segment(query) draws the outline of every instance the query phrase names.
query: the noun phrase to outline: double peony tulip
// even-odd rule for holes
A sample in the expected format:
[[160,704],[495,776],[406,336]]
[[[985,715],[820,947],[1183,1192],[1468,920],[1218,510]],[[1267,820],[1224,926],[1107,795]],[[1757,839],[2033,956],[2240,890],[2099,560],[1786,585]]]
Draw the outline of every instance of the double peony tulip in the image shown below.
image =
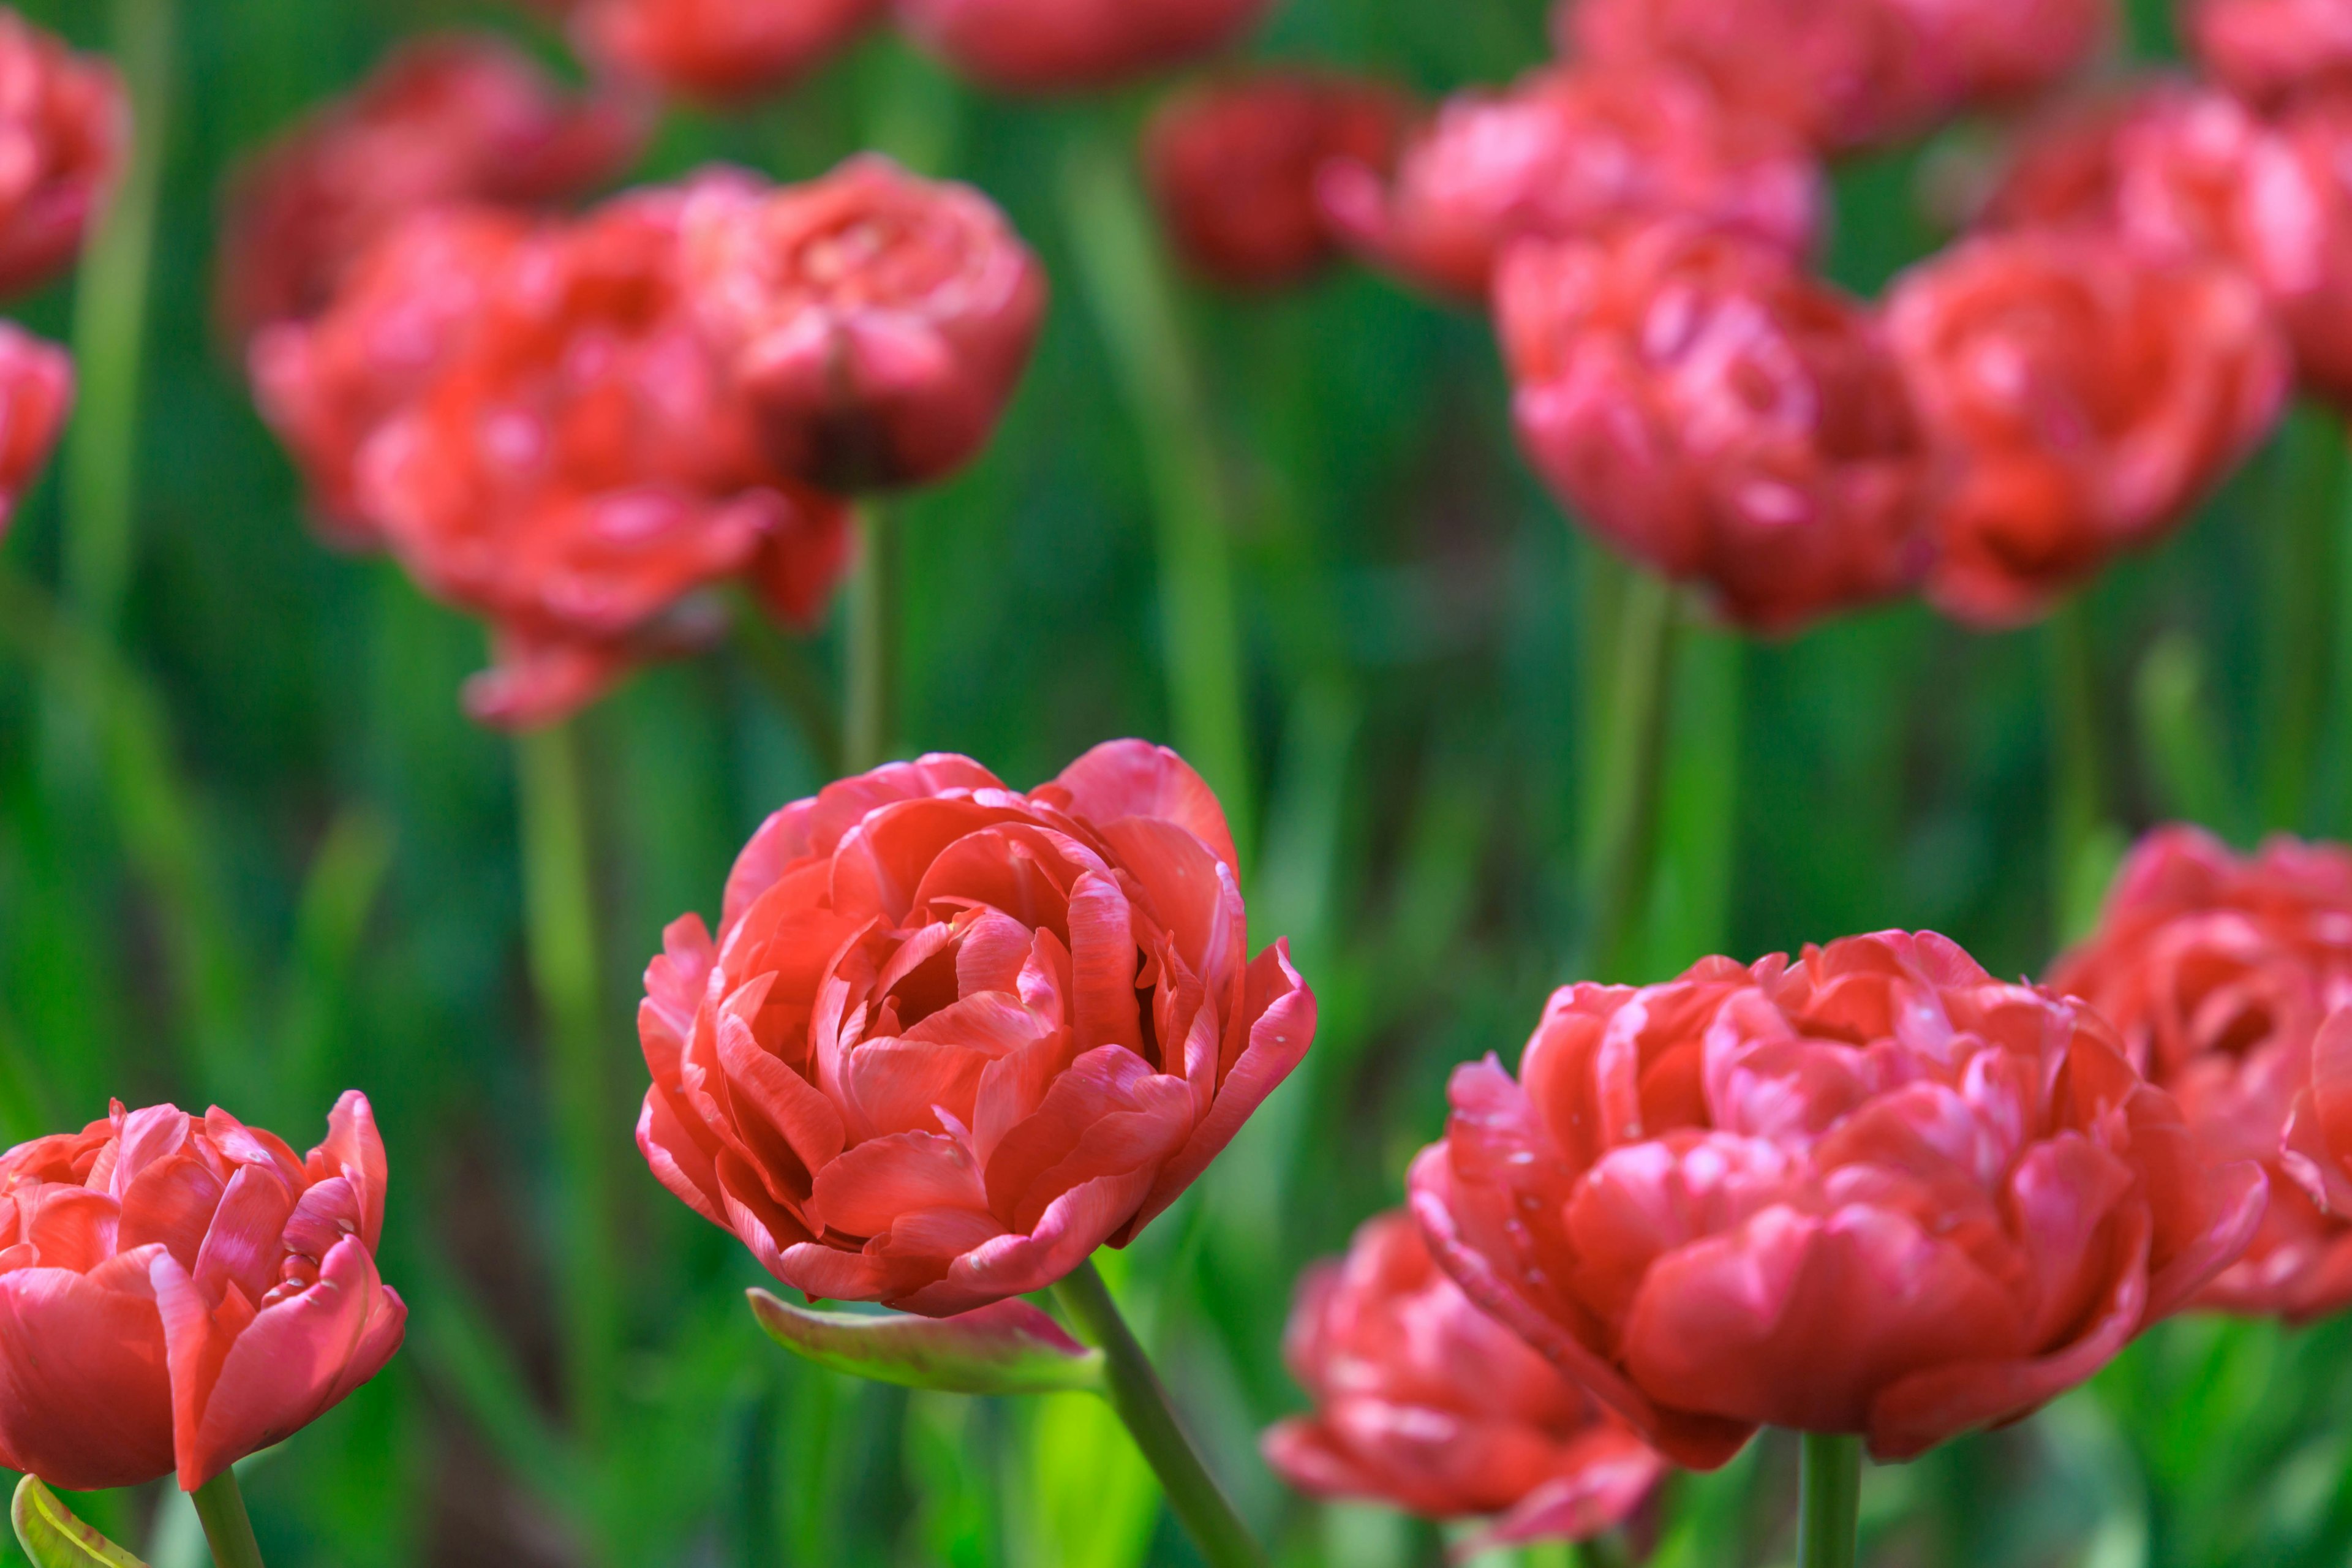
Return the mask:
[[687,97],[726,102],[785,89],[831,58],[882,16],[887,0],[585,0],[572,8],[572,29],[584,54],[619,72]]
[[2282,1174],[2281,1141],[2297,1102],[2312,1086],[2315,1042],[2329,1013],[2352,1004],[2352,849],[2277,837],[2242,858],[2200,829],[2176,826],[2142,839],[2117,875],[2095,931],[2052,967],[2049,986],[2084,1000],[2116,1027],[2136,1067],[2177,1098],[2199,1142],[2212,1158],[2259,1161],[2273,1171],[2270,1204],[2261,1228],[2242,1259],[2217,1277],[2198,1300],[2201,1306],[2306,1320],[2352,1306],[2352,1216],[2326,1215]]
[[1409,108],[1401,94],[1376,83],[1326,73],[1294,69],[1267,69],[1216,79],[1176,94],[1156,110],[1144,136],[1143,160],[1161,223],[1177,254],[1197,275],[1234,289],[1259,289],[1294,282],[1314,273],[1337,252],[1338,241],[1318,202],[1317,183],[1326,166],[1339,161],[1384,178],[1394,162]]
[[956,70],[985,87],[1010,92],[1044,93],[1106,89],[1206,57],[1235,42],[1267,10],[1267,0],[893,0],[897,23],[915,40]]
[[18,501],[43,471],[70,411],[76,388],[72,363],[64,350],[0,321],[0,540],[5,538]]
[[1864,1436],[1881,1458],[1906,1458],[1972,1427],[2016,1418],[2093,1374],[2145,1325],[2183,1305],[2243,1251],[2263,1214],[2266,1183],[2259,1165],[2208,1163],[2174,1099],[2134,1072],[2113,1029],[2087,1009],[2035,988],[1996,982],[1955,944],[1935,935],[1885,932],[1807,950],[1801,963],[1707,959],[1674,982],[1640,989],[1580,984],[1555,994],[1513,1079],[1493,1059],[1456,1069],[1448,1133],[1413,1163],[1411,1203],[1441,1263],[1465,1289],[1680,1464],[1708,1468],[1730,1458],[1759,1425]]
[[1355,250],[1419,287],[1465,301],[1486,300],[1495,268],[1510,243],[1522,237],[1579,237],[1642,218],[1679,216],[1736,231],[1795,255],[1809,249],[1822,209],[1819,172],[1804,149],[1776,122],[1722,103],[1697,78],[1669,68],[1595,69],[1550,68],[1532,73],[1505,91],[1458,93],[1409,137],[1388,175],[1368,161],[1338,161],[1319,175],[1320,196],[1330,224]]
[[1484,1544],[1591,1537],[1620,1524],[1653,1491],[1667,1468],[1659,1455],[1506,1326],[1477,1308],[1436,1266],[1410,1215],[1391,1211],[1360,1226],[1344,1260],[1316,1265],[1301,1278],[1285,1338],[1285,1360],[1315,1405],[1311,1415],[1282,1421],[1265,1433],[1261,1445],[1269,1466],[1294,1486],[1317,1495],[1375,1499],[1430,1518],[1497,1515]]
[[37,287],[70,265],[109,196],[127,153],[131,132],[129,102],[113,68],[100,58],[78,55],[13,11],[0,7],[0,295]]
[[1770,246],[1686,222],[1661,222],[1585,241],[1523,241],[1507,255],[1496,280],[1496,318],[1514,389],[1514,416],[1522,449],[1578,518],[1622,550],[1670,576],[1701,583],[1726,616],[1760,632],[1789,632],[1822,614],[1906,591],[1928,564],[1922,523],[1929,473],[1927,451],[1874,317]]
[[937,754],[845,780],[775,813],[747,845],[730,877],[716,941],[694,914],[674,922],[648,972],[639,1029],[652,1080],[637,1131],[640,1147],[658,1179],[698,1214],[734,1232],[774,1277],[815,1297],[880,1301],[929,1316],[948,1316],[1054,1284],[1106,1242],[1123,1246],[1191,1184],[1308,1048],[1315,1003],[1279,941],[1250,961],[1233,841],[1215,796],[1173,752],[1129,740],[1100,745],[1025,795],[964,757]]
[[269,1131],[247,1127],[216,1107],[199,1118],[167,1105],[113,1113],[79,1132],[42,1138],[0,1154],[0,1464],[78,1490],[134,1485],[175,1471],[182,1489],[194,1490],[237,1459],[287,1438],[374,1375],[401,1345],[406,1308],[378,1276],[375,1258],[385,1202],[386,1158],[366,1099],[352,1090],[333,1108],[325,1142],[301,1158]]

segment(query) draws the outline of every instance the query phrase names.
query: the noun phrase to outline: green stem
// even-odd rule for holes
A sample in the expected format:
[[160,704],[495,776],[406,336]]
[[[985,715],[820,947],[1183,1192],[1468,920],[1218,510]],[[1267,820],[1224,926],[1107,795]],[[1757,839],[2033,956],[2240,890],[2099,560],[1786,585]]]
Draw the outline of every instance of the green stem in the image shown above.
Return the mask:
[[1244,695],[1244,668],[1232,559],[1233,521],[1214,429],[1181,318],[1177,290],[1130,167],[1130,138],[1102,135],[1084,139],[1073,149],[1062,181],[1066,223],[1081,279],[1142,447],[1155,517],[1160,607],[1175,743],[1217,792],[1246,863],[1255,845],[1255,803]]
[[803,644],[782,633],[758,606],[747,599],[736,605],[733,622],[735,648],[742,659],[796,723],[822,777],[831,780],[843,773],[843,740],[840,712],[826,678],[811,663]]
[[2098,679],[2095,649],[2085,605],[2078,595],[2059,607],[2049,618],[2044,632],[2049,686],[2048,708],[2052,763],[2051,884],[2057,932],[2062,942],[2073,940],[2090,928],[2105,878],[2095,852],[2107,834],[2107,791],[2100,738]]
[[2336,618],[2330,590],[2338,515],[2347,471],[2343,428],[2337,416],[2313,406],[2294,410],[2281,442],[2263,541],[2267,555],[2258,706],[2260,773],[2256,806],[2265,829],[2303,831],[2313,797],[2313,778],[2319,753],[2327,670],[2319,650],[2329,644]]
[[1663,578],[1640,571],[1629,579],[1618,615],[1617,662],[1604,742],[1594,761],[1587,862],[1587,935],[1583,970],[1591,979],[1626,980],[1654,870],[1664,757],[1678,629],[1673,588]]
[[1856,1561],[1862,1452],[1860,1438],[1852,1435],[1805,1433],[1801,1435],[1797,1568],[1853,1568]]
[[842,758],[848,772],[861,773],[892,758],[897,743],[901,576],[898,531],[889,512],[869,499],[856,508],[863,558],[852,584],[848,626],[847,715]]
[[1055,1296],[1083,1338],[1106,1352],[1109,1401],[1160,1479],[1171,1508],[1210,1568],[1265,1568],[1265,1554],[1243,1524],[1178,1423],[1162,1384],[1090,1260],[1054,1287]]
[[263,1568],[263,1562],[232,1466],[226,1468],[191,1494],[216,1568]]
[[610,1113],[601,1024],[585,796],[577,736],[570,725],[559,724],[518,737],[517,756],[530,967],[540,1004],[563,1179],[563,1333],[569,1399],[574,1424],[593,1445],[611,1407],[618,1333],[616,1268],[610,1218],[612,1184],[605,1157],[614,1121]]

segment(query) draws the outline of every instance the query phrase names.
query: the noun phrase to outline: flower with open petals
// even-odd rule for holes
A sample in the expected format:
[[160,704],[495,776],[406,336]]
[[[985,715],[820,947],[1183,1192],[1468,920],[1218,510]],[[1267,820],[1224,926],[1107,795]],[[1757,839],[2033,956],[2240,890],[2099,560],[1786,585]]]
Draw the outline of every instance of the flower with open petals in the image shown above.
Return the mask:
[[733,176],[713,174],[687,187],[647,188],[574,223],[546,223],[520,241],[486,283],[469,323],[421,389],[368,435],[356,464],[357,509],[424,587],[493,624],[495,668],[468,685],[467,710],[482,722],[520,728],[551,721],[593,700],[641,660],[691,645],[698,593],[725,578],[744,577],[780,616],[803,622],[819,613],[847,560],[845,509],[763,460],[751,417],[696,329],[681,287],[679,217],[699,191]]
[[1898,373],[1871,315],[1768,245],[1685,223],[1657,223],[1593,240],[1520,243],[1496,275],[1496,317],[1514,388],[1514,419],[1523,451],[1578,518],[1623,551],[1670,576],[1703,584],[1727,616],[1759,631],[1786,632],[1826,613],[1906,591],[1928,560],[1920,521],[1929,467]]
[[1049,93],[1108,89],[1207,57],[1234,43],[1266,11],[1268,0],[894,0],[897,21],[911,38],[961,74],[985,87],[1010,92]]
[[1888,338],[1903,365],[1921,423],[1948,467],[1934,509],[1938,551],[1927,592],[1947,612],[1976,625],[2011,625],[2033,618],[2124,550],[2147,547],[2178,525],[2268,433],[2283,410],[2292,377],[2291,356],[2258,288],[2235,268],[2204,259],[2155,260],[2105,234],[2030,231],[1969,240],[1918,265],[1895,283],[1886,310]]
[[2147,1324],[2178,1309],[2243,1251],[2263,1215],[2266,1181],[2258,1164],[2207,1163],[2173,1099],[2133,1071],[2111,1026],[2085,1007],[2025,985],[2000,984],[1945,938],[1889,931],[1808,949],[1799,963],[1706,959],[1673,982],[1640,989],[1584,984],[1556,992],[1513,1079],[1493,1058],[1455,1070],[1448,1133],[1412,1167],[1412,1206],[1442,1265],[1465,1289],[1676,1461],[1701,1469],[1724,1463],[1760,1425],[1864,1436],[1880,1458],[1906,1458],[1973,1427],[2017,1418],[2095,1373]]
[[709,185],[688,210],[684,239],[688,289],[702,326],[753,412],[771,461],[813,483],[847,491],[934,479],[965,462],[987,442],[1026,364],[1045,305],[1045,272],[992,203],[969,185],[917,179],[881,155],[863,154],[814,183],[766,191],[738,184]]
[[888,0],[587,0],[573,10],[573,29],[586,55],[674,93],[722,103],[783,90],[837,54],[883,15]]
[[1123,1246],[1191,1184],[1308,1048],[1315,1003],[1279,941],[1250,961],[1233,841],[1214,795],[1172,752],[1129,740],[1100,745],[1025,795],[964,757],[937,754],[838,782],[771,816],[736,861],[715,942],[698,915],[675,921],[648,970],[639,1030],[653,1080],[638,1127],[638,1143],[659,1180],[699,1215],[734,1232],[773,1276],[815,1297],[880,1301],[929,1316],[948,1316],[1053,1284],[1105,1243]]
[[43,470],[70,413],[75,387],[72,363],[66,351],[22,331],[12,323],[0,321],[0,539],[5,539],[17,504]]
[[1481,1545],[1591,1537],[1620,1524],[1653,1490],[1667,1469],[1663,1458],[1507,1328],[1475,1305],[1436,1266],[1410,1215],[1398,1210],[1370,1218],[1357,1232],[1345,1259],[1314,1265],[1299,1281],[1284,1342],[1286,1361],[1314,1403],[1312,1414],[1282,1421],[1265,1432],[1261,1445],[1270,1468],[1297,1488],[1319,1496],[1372,1498],[1433,1519],[1499,1514]]
[[1355,249],[1421,287],[1465,300],[1484,300],[1499,257],[1514,238],[1584,237],[1633,218],[1678,216],[1734,230],[1797,255],[1810,247],[1822,205],[1819,174],[1809,153],[1778,123],[1725,106],[1695,78],[1668,69],[1606,70],[1589,68],[1536,71],[1506,91],[1457,93],[1409,138],[1390,176],[1365,161],[1341,161],[1321,172],[1320,196],[1332,226]]
[[1316,271],[1336,253],[1337,242],[1316,198],[1318,173],[1337,160],[1384,175],[1394,160],[1408,109],[1402,96],[1376,83],[1316,71],[1269,69],[1218,79],[1176,94],[1156,111],[1144,135],[1144,163],[1161,222],[1178,254],[1198,275],[1232,288],[1253,289],[1292,283]]
[[131,115],[122,85],[111,66],[101,58],[76,54],[15,12],[0,7],[0,294],[14,294],[43,283],[72,263],[86,234],[106,202],[128,153]]
[[2191,0],[2184,8],[2185,32],[2200,65],[2235,94],[2260,107],[2272,109],[2299,95],[2352,88],[2352,6],[2344,0]]
[[2175,1096],[2201,1147],[2214,1159],[2259,1161],[2273,1171],[2270,1206],[2251,1248],[2197,1298],[2203,1307],[2306,1320],[2352,1306],[2352,1216],[2326,1215],[2290,1181],[2280,1180],[2282,1140],[2297,1100],[2312,1083],[2314,1041],[2329,1013],[2352,1002],[2352,848],[2276,837],[2251,856],[2239,856],[2200,828],[2171,826],[2142,838],[2116,877],[2096,930],[2051,968],[2048,984],[2088,1003],[2116,1027],[2136,1067]]
[[199,1118],[166,1105],[112,1114],[79,1132],[40,1138],[0,1154],[0,1464],[77,1490],[131,1486],[173,1472],[192,1491],[240,1458],[281,1441],[322,1415],[382,1369],[402,1342],[406,1308],[376,1272],[388,1167],[367,1099],[352,1090],[334,1106],[325,1142],[302,1158],[271,1132],[247,1127],[216,1107]]
[[446,202],[534,206],[575,197],[618,174],[633,160],[643,138],[646,119],[636,103],[610,93],[567,101],[533,64],[494,38],[440,34],[412,42],[387,58],[356,91],[320,110],[244,167],[230,188],[216,280],[223,320],[241,342],[266,322],[311,316],[329,303],[346,269],[373,242],[413,212]]

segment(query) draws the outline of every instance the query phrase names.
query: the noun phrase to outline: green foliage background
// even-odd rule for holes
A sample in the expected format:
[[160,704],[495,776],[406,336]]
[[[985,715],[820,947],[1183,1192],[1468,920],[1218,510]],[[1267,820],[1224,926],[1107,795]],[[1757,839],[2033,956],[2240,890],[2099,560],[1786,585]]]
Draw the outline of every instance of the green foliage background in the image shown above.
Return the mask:
[[[597,1429],[560,1400],[552,1244],[565,1207],[522,944],[512,749],[459,717],[456,687],[484,653],[476,626],[422,599],[390,565],[324,552],[207,319],[215,202],[224,168],[413,31],[463,21],[555,46],[520,15],[390,0],[181,0],[136,463],[133,555],[119,627],[37,615],[76,522],[51,478],[0,561],[0,1141],[100,1115],[107,1097],[224,1103],[303,1142],[346,1084],[373,1096],[393,1152],[387,1274],[414,1306],[410,1345],[387,1373],[247,1478],[263,1546],[274,1564],[1181,1564],[1193,1560],[1108,1414],[1076,1395],[1017,1406],[863,1386],[792,1363],[756,1333],[740,1292],[762,1279],[741,1248],[660,1193],[633,1151],[635,975],[670,917],[714,908],[730,855],[765,812],[824,782],[794,725],[734,652],[647,672],[585,720],[613,1096],[607,1159],[623,1198],[627,1306],[620,1405]],[[1433,1563],[1438,1537],[1372,1509],[1321,1509],[1283,1492],[1255,1458],[1255,1431],[1297,1404],[1277,1359],[1291,1278],[1397,1194],[1406,1159],[1441,1126],[1446,1070],[1481,1052],[1514,1056],[1549,986],[1572,976],[1591,740],[1600,730],[1617,570],[1570,534],[1514,456],[1485,324],[1349,274],[1294,297],[1182,300],[1234,504],[1261,833],[1251,868],[1254,941],[1290,933],[1325,1017],[1311,1061],[1193,1194],[1120,1260],[1116,1278],[1223,1475],[1289,1565]],[[908,735],[1029,784],[1102,737],[1168,733],[1145,450],[1079,283],[1063,177],[1076,149],[1124,148],[1144,100],[1045,105],[988,102],[884,37],[790,97],[733,120],[673,110],[641,177],[724,156],[794,178],[872,143],[988,189],[1044,254],[1058,294],[1039,357],[999,442],[968,476],[908,505]],[[2054,864],[2046,637],[1972,636],[1903,607],[1770,647],[1700,634],[1678,669],[1657,879],[1631,978],[1661,977],[1708,950],[1749,955],[1883,924],[1940,928],[2004,973],[2039,970],[2121,841]],[[1866,1551],[1882,1564],[2342,1564],[2352,1549],[2352,1368],[2345,1329],[2185,1321],[2163,1327],[2084,1392],[2021,1426],[1867,1479]],[[2175,543],[2112,572],[2084,605],[2108,812],[2121,828],[2188,814],[2232,834],[2352,831],[2352,623],[2339,429],[2306,413]],[[1544,52],[1537,0],[1286,0],[1256,48],[1376,69],[1430,92],[1514,76]],[[1831,269],[1866,290],[1938,240],[1920,202],[1982,152],[1982,128],[1959,128],[1931,147],[1843,172]],[[1657,1561],[1695,1567],[1786,1558],[1794,1457],[1769,1439],[1721,1475],[1674,1486]],[[184,1517],[158,1493],[79,1500],[161,1567],[202,1561]],[[152,45],[170,0],[36,0],[34,17],[95,48],[116,28]],[[18,312],[51,336],[75,331],[71,282]],[[2170,47],[2158,6],[2133,21],[2142,55]]]

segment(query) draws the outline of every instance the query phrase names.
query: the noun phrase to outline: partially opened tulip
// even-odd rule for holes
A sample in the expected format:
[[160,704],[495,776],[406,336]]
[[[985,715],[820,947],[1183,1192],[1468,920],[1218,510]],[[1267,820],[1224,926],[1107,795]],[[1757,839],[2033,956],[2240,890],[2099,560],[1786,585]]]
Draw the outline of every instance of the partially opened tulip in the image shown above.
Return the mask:
[[1335,160],[1384,175],[1394,161],[1408,110],[1402,95],[1376,83],[1319,72],[1270,69],[1216,79],[1181,92],[1155,111],[1142,142],[1145,168],[1162,226],[1179,255],[1197,275],[1228,287],[1257,289],[1294,282],[1313,273],[1338,252],[1338,241],[1318,202],[1317,178]]
[[14,294],[43,283],[72,263],[121,172],[130,142],[130,110],[121,84],[111,66],[100,58],[78,55],[13,11],[0,7],[0,294]]
[[1927,449],[1875,320],[1857,303],[1809,276],[1778,248],[1686,222],[1660,222],[1591,240],[1521,243],[1507,256],[1496,281],[1496,319],[1514,390],[1514,418],[1523,451],[1575,516],[1622,550],[1671,577],[1700,584],[1727,617],[1760,632],[1788,632],[1830,612],[1902,593],[1916,583],[1929,558],[1922,525],[1929,476]]
[[386,1158],[366,1099],[353,1090],[333,1108],[325,1142],[302,1157],[268,1131],[247,1127],[216,1107],[199,1118],[167,1105],[113,1113],[79,1132],[37,1139],[0,1155],[0,1464],[77,1490],[134,1485],[175,1472],[181,1488],[195,1491],[239,1458],[289,1437],[374,1375],[401,1345],[406,1311],[399,1295],[380,1281],[375,1260],[385,1204]]
[[2352,88],[2352,6],[2344,0],[2192,0],[2183,7],[2185,32],[2199,64],[2229,89],[2258,107],[2273,108],[2302,94]]
[[2096,931],[2052,966],[2050,987],[2084,999],[2116,1027],[2136,1066],[2177,1098],[2200,1146],[2214,1159],[2258,1161],[2272,1169],[2271,1199],[2262,1227],[2242,1259],[2218,1276],[2196,1300],[2199,1306],[2305,1321],[2352,1306],[2352,1215],[2327,1215],[2282,1173],[2282,1140],[2298,1100],[2312,1085],[2314,1043],[2329,1014],[2352,1003],[2352,848],[2277,837],[2249,857],[2238,855],[2203,830],[2178,826],[2153,832],[2137,846],[2114,881]]
[[2028,232],[1969,240],[1916,266],[1896,281],[1885,310],[1886,328],[1923,427],[1947,469],[1933,507],[1937,554],[1926,591],[1941,609],[1973,625],[2007,626],[2034,618],[2124,551],[2147,547],[2178,525],[2269,433],[2283,412],[2292,380],[2292,357],[2258,288],[2235,267],[2200,258],[2157,260],[2103,233]]
[[881,1302],[929,1316],[952,1315],[1056,1283],[1106,1243],[1123,1247],[1193,1182],[1308,1048],[1316,1011],[1280,941],[1250,960],[1233,842],[1216,798],[1173,752],[1132,740],[1102,744],[1025,795],[964,757],[937,754],[842,781],[771,816],[735,863],[715,941],[698,915],[675,921],[648,970],[639,1032],[653,1080],[638,1127],[638,1143],[657,1178],[697,1213],[736,1234],[772,1276],[814,1297]]
[[647,119],[636,102],[611,91],[569,100],[530,61],[494,38],[441,34],[413,42],[387,58],[353,93],[319,111],[253,160],[236,176],[226,201],[216,283],[223,322],[240,342],[267,322],[307,318],[331,302],[347,268],[378,238],[413,212],[447,202],[536,206],[577,197],[622,172],[641,145]]
[[884,14],[888,0],[587,0],[573,9],[572,27],[587,56],[673,93],[724,102],[784,90],[841,51]]
[[639,662],[691,646],[710,627],[695,611],[712,584],[740,577],[784,620],[814,619],[847,563],[846,509],[765,462],[751,418],[698,332],[682,292],[679,218],[698,190],[736,178],[719,173],[683,187],[646,188],[572,224],[544,224],[522,241],[490,278],[465,332],[421,391],[372,432],[358,458],[358,510],[427,591],[483,616],[494,628],[494,668],[468,684],[467,708],[481,722],[514,729],[551,723],[592,700]]
[[698,320],[754,417],[769,459],[786,471],[835,490],[859,490],[936,479],[967,460],[988,440],[1025,366],[1046,303],[1045,272],[995,206],[971,186],[918,179],[880,155],[861,154],[809,184],[772,189],[714,183],[699,193],[684,216],[685,282]]
[[1819,171],[1802,146],[1779,123],[1725,105],[1695,77],[1668,68],[1609,70],[1591,68],[1538,70],[1506,91],[1457,93],[1408,139],[1391,174],[1364,160],[1338,160],[1319,174],[1319,196],[1331,225],[1355,250],[1419,287],[1464,300],[1484,300],[1501,254],[1516,238],[1588,237],[1633,219],[1677,216],[1731,230],[1796,255],[1811,247],[1822,207]]
[[1436,1520],[1496,1515],[1482,1544],[1591,1537],[1617,1526],[1651,1494],[1668,1468],[1659,1455],[1509,1329],[1474,1304],[1433,1262],[1411,1215],[1395,1211],[1370,1219],[1358,1230],[1344,1261],[1317,1264],[1300,1280],[1284,1341],[1286,1362],[1315,1405],[1310,1415],[1285,1420],[1265,1432],[1261,1445],[1269,1465],[1290,1484],[1318,1496],[1372,1499]]
[[73,405],[75,384],[71,361],[64,350],[25,332],[11,323],[0,321],[0,540],[5,538],[19,500],[43,471]]
[[1513,1079],[1493,1059],[1456,1069],[1446,1138],[1420,1154],[1410,1177],[1412,1208],[1441,1263],[1464,1289],[1680,1464],[1710,1468],[1730,1458],[1759,1425],[1862,1436],[1880,1458],[1906,1459],[1969,1429],[2018,1418],[2094,1374],[2146,1325],[2180,1308],[2243,1252],[2263,1215],[2266,1180],[2255,1163],[2209,1163],[2173,1098],[2135,1073],[2113,1028],[2087,1008],[2032,987],[2000,983],[1945,938],[1888,931],[1747,965],[1708,958],[1672,983],[1638,989],[1580,984],[1555,994]]
[[1268,0],[893,0],[896,20],[910,37],[958,72],[986,87],[1005,92],[1046,93],[1105,89],[1207,57],[1234,43],[1267,10]]

